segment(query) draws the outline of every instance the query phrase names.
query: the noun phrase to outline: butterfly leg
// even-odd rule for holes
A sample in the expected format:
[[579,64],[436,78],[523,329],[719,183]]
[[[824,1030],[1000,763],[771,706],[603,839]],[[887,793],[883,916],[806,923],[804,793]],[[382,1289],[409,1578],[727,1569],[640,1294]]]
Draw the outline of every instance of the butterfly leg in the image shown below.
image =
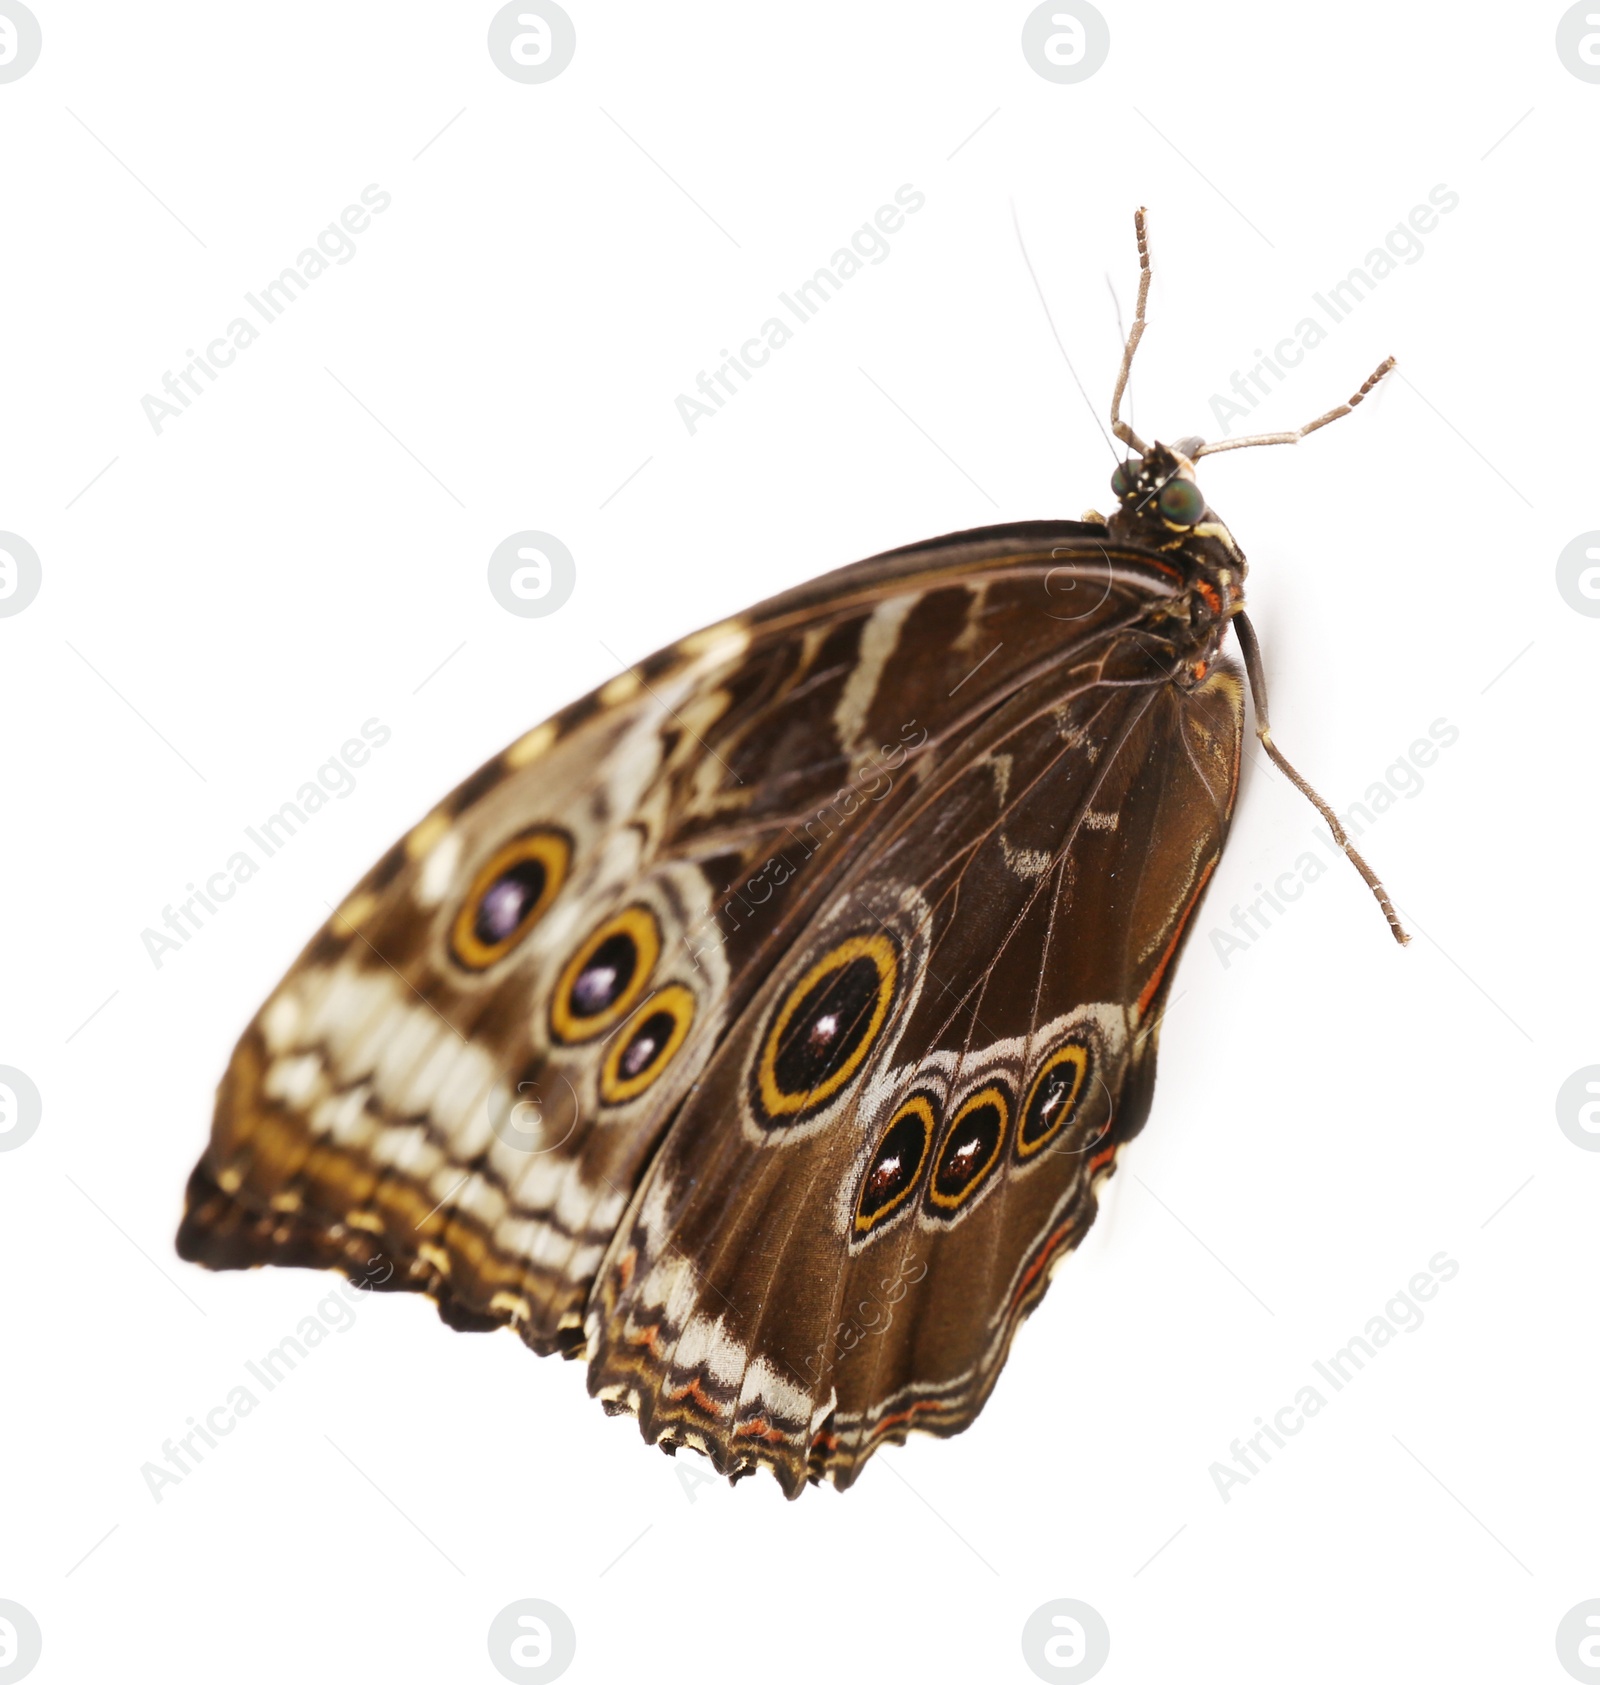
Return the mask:
[[1410,940],[1381,881],[1353,844],[1333,810],[1278,749],[1271,736],[1267,692],[1259,642],[1247,615],[1241,610],[1233,618],[1244,660],[1256,717],[1256,735],[1273,762],[1318,811],[1328,826],[1337,844],[1341,847],[1375,895],[1397,941],[1404,946]]

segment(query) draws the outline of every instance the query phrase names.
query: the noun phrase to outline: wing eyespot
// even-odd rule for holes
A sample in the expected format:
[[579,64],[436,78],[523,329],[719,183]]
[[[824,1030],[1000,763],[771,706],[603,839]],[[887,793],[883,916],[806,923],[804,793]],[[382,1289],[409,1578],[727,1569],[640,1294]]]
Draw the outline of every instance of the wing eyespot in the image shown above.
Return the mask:
[[1010,1121],[1011,1102],[1005,1090],[993,1082],[973,1092],[961,1103],[943,1134],[928,1187],[928,1203],[934,1215],[946,1218],[954,1217],[986,1184],[1002,1156]]
[[555,830],[539,829],[517,837],[500,847],[481,866],[452,923],[450,945],[453,958],[467,970],[480,971],[492,966],[517,946],[548,909],[566,880],[571,850],[567,836]]
[[655,916],[647,907],[635,904],[622,909],[597,927],[569,958],[558,980],[550,1007],[551,1026],[558,1040],[567,1043],[587,1041],[602,1034],[626,1018],[645,990],[660,954],[662,936]]
[[1016,1152],[1019,1159],[1027,1160],[1048,1146],[1077,1113],[1088,1083],[1091,1066],[1091,1056],[1088,1047],[1080,1041],[1069,1041],[1051,1052],[1042,1063],[1033,1081],[1020,1117],[1016,1140]]
[[933,1098],[923,1093],[914,1093],[901,1104],[883,1132],[859,1187],[855,1208],[854,1229],[857,1238],[869,1234],[905,1207],[918,1184],[930,1153],[936,1126]]
[[757,1115],[770,1126],[783,1126],[817,1110],[832,1100],[859,1071],[886,1024],[898,981],[900,959],[890,937],[878,932],[846,938],[821,957],[790,987],[769,1022],[756,1065],[754,1086]]
[[675,983],[666,985],[639,1005],[631,1018],[615,1036],[603,1062],[600,1077],[600,1095],[603,1104],[622,1105],[646,1092],[661,1076],[686,1040],[696,1012],[696,996],[685,986]]

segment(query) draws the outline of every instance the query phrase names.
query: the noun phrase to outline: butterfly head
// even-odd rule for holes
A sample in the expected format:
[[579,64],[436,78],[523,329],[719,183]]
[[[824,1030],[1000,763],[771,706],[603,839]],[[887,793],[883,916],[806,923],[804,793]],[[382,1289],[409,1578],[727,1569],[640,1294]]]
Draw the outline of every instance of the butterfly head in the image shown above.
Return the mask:
[[1110,482],[1119,504],[1106,522],[1115,540],[1166,553],[1178,552],[1198,575],[1239,583],[1245,574],[1245,560],[1227,527],[1210,508],[1196,481],[1193,456],[1202,441],[1187,438],[1170,447],[1157,442],[1117,466]]

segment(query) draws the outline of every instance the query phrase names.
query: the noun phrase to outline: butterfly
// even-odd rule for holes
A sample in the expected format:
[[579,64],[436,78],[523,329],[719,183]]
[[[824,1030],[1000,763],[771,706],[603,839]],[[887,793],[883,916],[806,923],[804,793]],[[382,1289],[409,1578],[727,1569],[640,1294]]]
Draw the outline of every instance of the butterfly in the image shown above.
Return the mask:
[[[1259,645],[1244,609],[1245,557],[1196,484],[1195,463],[1215,451],[1296,440],[1355,408],[1393,363],[1385,362],[1349,401],[1292,434],[1147,445],[1119,415],[1151,284],[1144,211],[1138,212],[1139,296],[1111,406],[1112,431],[1129,452],[1115,469],[1113,513],[960,532],[839,569],[661,651],[529,732],[465,781],[383,857],[315,937],[243,1034],[221,1083],[210,1141],[189,1182],[178,1252],[215,1270],[274,1264],[339,1269],[370,1284],[428,1293],[456,1329],[512,1328],[535,1352],[583,1359],[591,1393],[669,1452],[688,1445],[733,1479],[767,1467],[790,1497],[824,1478],[845,1489],[879,1445],[968,1427],[994,1387],[1017,1328],[1095,1218],[1098,1189],[1151,1109],[1159,1029],[1176,962],[1223,847],[1235,801],[1248,681],[1263,749],[1314,803],[1406,940],[1383,886],[1271,737]],[[1231,627],[1244,671],[1221,652]]]

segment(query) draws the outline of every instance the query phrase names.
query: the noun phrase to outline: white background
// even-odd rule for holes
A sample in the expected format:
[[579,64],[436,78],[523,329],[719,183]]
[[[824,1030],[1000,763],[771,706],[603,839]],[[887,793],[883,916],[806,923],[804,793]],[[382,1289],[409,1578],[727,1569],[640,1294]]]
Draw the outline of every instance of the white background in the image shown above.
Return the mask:
[[[0,96],[6,215],[0,522],[40,552],[44,587],[0,632],[6,804],[0,1058],[38,1083],[44,1124],[1,1164],[0,1589],[43,1627],[39,1680],[489,1679],[488,1622],[516,1597],[557,1602],[579,1633],[573,1677],[1025,1679],[1021,1626],[1049,1598],[1086,1600],[1111,1628],[1106,1680],[1558,1680],[1556,1622],[1600,1587],[1594,1544],[1594,1195],[1600,1164],[1556,1127],[1556,1089],[1596,1051],[1593,762],[1584,748],[1600,629],[1557,594],[1555,556],[1596,519],[1593,159],[1600,91],[1561,66],[1552,7],[1112,3],[1107,64],[1073,87],[1044,81],[1021,56],[1022,5],[601,6],[572,0],[577,57],[549,84],[520,86],[489,61],[486,5],[159,7],[37,0],[44,55]],[[1010,226],[1012,200],[1065,342],[1103,411],[1133,284],[1132,208],[1150,206],[1157,275],[1133,403],[1145,434],[1216,433],[1209,404],[1442,182],[1461,203],[1256,413],[1287,428],[1338,402],[1390,351],[1407,377],[1302,446],[1219,458],[1202,479],[1247,552],[1281,744],[1343,809],[1443,718],[1460,737],[1363,840],[1419,935],[1402,953],[1353,872],[1330,873],[1227,966],[1209,936],[1310,846],[1311,811],[1250,756],[1228,849],[1177,980],[1152,1121],[968,1434],[880,1453],[850,1494],[697,1483],[585,1397],[581,1369],[444,1327],[424,1299],[376,1297],[158,1505],[139,1471],[317,1305],[330,1283],[302,1272],[211,1275],[177,1261],[171,1242],[218,1078],[239,1030],[341,893],[451,785],[532,723],[666,641],[831,566],[951,529],[1104,507],[1111,456],[1052,344]],[[140,937],[372,716],[393,729],[349,798],[333,802],[158,971]],[[927,204],[751,384],[691,437],[673,404],[907,182]],[[375,181],[394,201],[330,271],[159,436],[139,403]],[[1460,1265],[1426,1312],[1226,1503],[1210,1471],[1442,1250]],[[489,551],[520,528],[555,532],[576,556],[577,590],[554,618],[514,619],[486,589]]]

